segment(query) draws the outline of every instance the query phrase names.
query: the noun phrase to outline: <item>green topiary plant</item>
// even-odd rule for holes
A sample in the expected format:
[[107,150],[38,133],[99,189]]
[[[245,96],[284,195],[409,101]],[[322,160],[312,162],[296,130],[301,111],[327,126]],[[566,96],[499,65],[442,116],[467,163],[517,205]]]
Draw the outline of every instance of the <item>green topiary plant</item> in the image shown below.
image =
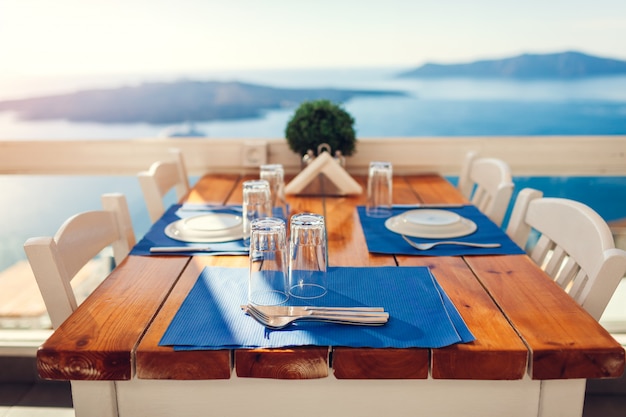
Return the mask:
[[317,154],[318,146],[325,143],[329,145],[333,153],[339,151],[345,156],[350,156],[355,152],[356,144],[356,137],[354,127],[354,119],[350,114],[339,106],[328,100],[315,100],[302,103],[288,122],[285,133],[290,149],[302,156],[310,150]]

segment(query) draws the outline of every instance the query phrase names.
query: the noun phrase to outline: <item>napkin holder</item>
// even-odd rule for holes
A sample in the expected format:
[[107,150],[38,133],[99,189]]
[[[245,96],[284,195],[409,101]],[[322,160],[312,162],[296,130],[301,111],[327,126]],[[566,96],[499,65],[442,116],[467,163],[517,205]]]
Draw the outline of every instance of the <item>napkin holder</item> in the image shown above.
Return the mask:
[[314,159],[295,177],[285,186],[285,194],[339,196],[361,194],[363,189],[328,152],[322,152]]

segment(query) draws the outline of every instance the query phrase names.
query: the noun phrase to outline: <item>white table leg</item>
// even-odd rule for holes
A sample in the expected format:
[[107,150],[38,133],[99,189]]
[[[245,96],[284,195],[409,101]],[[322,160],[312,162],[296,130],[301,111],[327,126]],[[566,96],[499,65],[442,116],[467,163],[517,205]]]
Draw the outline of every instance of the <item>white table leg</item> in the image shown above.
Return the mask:
[[541,381],[541,391],[538,417],[582,417],[586,384],[586,379],[570,379],[568,380],[547,380]]
[[116,389],[116,382],[106,381],[71,381],[72,397],[76,417],[118,417]]

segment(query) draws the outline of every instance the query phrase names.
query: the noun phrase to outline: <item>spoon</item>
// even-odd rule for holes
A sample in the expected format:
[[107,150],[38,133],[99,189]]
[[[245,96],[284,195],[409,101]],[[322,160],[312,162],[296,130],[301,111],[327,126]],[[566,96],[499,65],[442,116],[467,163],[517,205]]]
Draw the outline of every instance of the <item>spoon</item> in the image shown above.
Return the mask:
[[427,250],[439,245],[456,245],[473,247],[482,248],[496,248],[502,246],[498,243],[478,243],[459,241],[441,241],[430,243],[418,243],[414,242],[404,235],[402,235],[403,239],[413,247],[419,250]]

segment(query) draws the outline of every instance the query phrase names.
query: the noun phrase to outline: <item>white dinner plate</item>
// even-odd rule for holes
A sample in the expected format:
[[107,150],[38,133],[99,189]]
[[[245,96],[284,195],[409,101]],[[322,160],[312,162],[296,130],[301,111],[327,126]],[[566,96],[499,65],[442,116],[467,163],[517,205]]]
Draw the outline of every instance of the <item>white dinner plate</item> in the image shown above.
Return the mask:
[[181,241],[190,242],[216,243],[235,240],[243,238],[243,226],[242,217],[234,214],[224,213],[208,213],[200,215],[182,219],[173,222],[166,226],[164,231],[167,237]]
[[390,231],[401,234],[413,237],[432,238],[449,238],[466,236],[477,230],[477,226],[474,222],[451,211],[446,210],[428,209],[418,209],[416,210],[411,210],[390,218],[385,221],[385,225]]

